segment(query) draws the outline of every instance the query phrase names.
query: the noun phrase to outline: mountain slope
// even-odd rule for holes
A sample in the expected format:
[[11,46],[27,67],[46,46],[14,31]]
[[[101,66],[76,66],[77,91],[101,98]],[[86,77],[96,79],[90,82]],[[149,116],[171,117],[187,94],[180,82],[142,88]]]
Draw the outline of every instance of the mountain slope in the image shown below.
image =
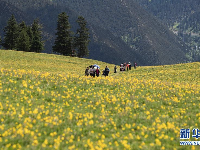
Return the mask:
[[[143,62],[138,54],[137,54],[119,38],[115,36],[109,31],[102,28],[97,25],[92,25],[92,23],[88,23],[88,25],[90,33],[90,39],[91,41],[89,45],[90,54],[89,58],[90,58],[107,62],[112,63],[119,64],[123,62],[132,61],[130,62],[137,61],[139,65],[143,65]],[[23,11],[27,12],[26,13],[26,16],[31,16],[30,18],[39,18],[41,25],[42,23],[43,29],[43,34],[45,42],[45,50],[42,52],[48,53],[52,53],[52,47],[54,43],[56,29],[57,19],[58,14],[64,11],[69,15],[69,20],[72,27],[72,29],[75,33],[78,27],[76,21],[78,17],[78,14],[77,14],[73,11],[67,7],[56,4],[52,4],[43,2],[38,8],[35,8],[24,4]],[[23,1],[18,0],[19,3],[12,3],[19,9],[21,9],[21,5],[20,5]],[[28,18],[30,17],[24,17],[25,21],[31,22]],[[18,20],[19,16],[16,16],[17,20]],[[34,2],[30,4],[34,5]],[[7,20],[9,17],[11,16],[7,16]],[[4,11],[7,12],[7,10]]]
[[90,28],[91,36],[91,42],[89,46],[90,52],[90,58],[96,59],[112,63],[118,64],[122,62],[132,61],[137,61],[141,65],[150,65],[173,64],[187,61],[185,54],[185,50],[187,47],[166,27],[157,21],[154,17],[150,15],[136,3],[130,0],[101,0],[99,1],[95,0],[91,1],[67,0],[69,1],[53,0],[53,4],[47,0],[39,2],[30,1],[22,5],[24,0],[16,0],[14,2],[7,0],[20,9],[23,9],[27,15],[39,18],[44,28],[45,40],[47,40],[45,52],[51,53],[51,48],[55,38],[55,33],[57,18],[57,16],[60,12],[65,11],[69,14],[71,21],[71,25],[75,27],[77,26],[75,22],[78,15],[83,15],[88,22],[88,27]]
[[200,1],[198,0],[175,0],[177,1],[171,0],[164,0],[166,1],[160,0],[154,0],[150,1],[144,0],[135,0],[139,3],[149,12],[153,14],[154,16],[158,18],[180,37],[182,40],[188,47],[187,55],[191,62],[192,61],[200,61],[200,34],[199,36],[200,30],[200,18],[199,20],[200,14]]
[[30,16],[27,17],[24,11],[21,10],[17,8],[13,5],[2,0],[0,0],[0,34],[3,35],[3,30],[4,28],[7,24],[8,19],[10,18],[13,13],[17,19],[18,22],[20,22],[24,20],[26,20],[28,24],[29,22],[30,24],[30,20],[33,18]]
[[64,3],[62,4],[68,6],[72,9],[77,11],[78,13],[83,15],[88,21],[110,31],[115,35],[121,38],[128,39],[124,41],[135,50],[134,51],[141,55],[143,60],[145,60],[145,65],[171,64],[176,63],[183,62],[187,60],[185,56],[185,51],[187,47],[165,26],[156,20],[153,16],[149,14],[136,3],[130,0],[103,0],[99,1],[95,0],[91,1],[84,1],[72,0],[64,1],[60,0]]
[[141,6],[145,8],[146,10],[150,12],[155,16],[164,22],[164,23],[169,25],[172,24],[177,21],[179,22],[180,21],[184,18],[188,17],[189,16],[193,13],[199,10],[200,1],[198,0],[150,0],[152,1],[146,0],[134,0],[141,4]]

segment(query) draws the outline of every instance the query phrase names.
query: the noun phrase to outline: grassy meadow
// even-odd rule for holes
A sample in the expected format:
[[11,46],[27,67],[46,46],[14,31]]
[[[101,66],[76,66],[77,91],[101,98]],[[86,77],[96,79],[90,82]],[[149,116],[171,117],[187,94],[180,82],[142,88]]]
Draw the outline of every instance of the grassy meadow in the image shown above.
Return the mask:
[[[114,64],[109,64],[94,60],[54,55],[0,50],[0,149],[28,149],[32,150],[45,149],[100,149],[114,149],[112,150],[131,149],[136,150],[143,149],[152,150],[199,149],[199,146],[180,146],[180,128],[200,128],[200,62],[184,64],[146,67],[139,67],[127,72],[119,72],[118,66],[118,73],[114,74]],[[93,64],[99,64],[101,72],[107,64],[111,71],[108,77],[101,76],[97,78],[85,77],[84,72],[86,67]],[[190,137],[191,142],[196,138]]]

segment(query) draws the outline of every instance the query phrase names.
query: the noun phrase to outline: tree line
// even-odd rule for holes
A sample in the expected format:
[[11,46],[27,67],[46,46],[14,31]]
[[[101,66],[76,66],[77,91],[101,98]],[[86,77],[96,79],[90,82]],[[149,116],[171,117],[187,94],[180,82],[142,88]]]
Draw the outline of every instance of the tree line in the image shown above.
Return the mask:
[[33,52],[41,52],[43,49],[44,43],[42,42],[41,27],[38,20],[34,20],[32,25],[31,26],[27,26],[24,21],[18,24],[13,14],[9,20],[8,19],[7,25],[4,29],[4,37],[1,41],[1,45],[6,49],[22,51]]
[[[75,35],[71,30],[71,27],[69,21],[69,16],[64,12],[58,15],[58,16],[56,32],[56,36],[53,47],[52,48],[54,53],[63,55],[68,56],[76,56],[81,57],[88,56],[89,54],[88,46],[89,42],[89,30],[87,27],[87,23],[84,18],[85,17],[79,16],[76,22],[78,23],[79,27],[76,31]],[[37,19],[33,21],[32,25],[28,26],[24,21],[18,24],[13,14],[9,20],[8,19],[7,25],[4,29],[4,36],[2,40],[0,36],[0,45],[2,45],[5,49],[23,51],[41,53],[44,48],[44,42],[42,39],[42,25],[40,24],[38,19]]]

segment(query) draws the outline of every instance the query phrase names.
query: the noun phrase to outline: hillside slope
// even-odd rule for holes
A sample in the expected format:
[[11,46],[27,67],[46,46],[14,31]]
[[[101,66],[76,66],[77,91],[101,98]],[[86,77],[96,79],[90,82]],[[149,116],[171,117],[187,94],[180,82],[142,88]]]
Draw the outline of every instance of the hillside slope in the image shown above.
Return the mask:
[[6,68],[11,69],[9,68],[18,69],[23,69],[26,71],[31,70],[38,71],[44,73],[46,72],[56,74],[72,74],[70,75],[76,74],[79,76],[84,76],[86,67],[90,66],[91,65],[98,64],[100,67],[101,71],[107,66],[109,67],[111,71],[111,75],[115,73],[113,73],[114,64],[109,64],[105,62],[89,59],[73,57],[59,55],[40,53],[42,54],[36,53],[19,51],[7,50],[0,50],[0,69],[2,68]]
[[[64,11],[69,15],[69,20],[73,31],[75,34],[78,27],[76,21],[79,15],[77,14],[66,6],[63,6],[56,4],[49,3],[48,1],[41,1],[40,3],[32,1],[28,3],[23,1],[18,0],[18,4],[16,0],[15,2],[8,1],[13,3],[12,7],[15,7],[15,9],[10,9],[11,7],[5,8],[2,14],[10,11],[16,14],[16,18],[18,22],[23,18],[25,22],[29,23],[33,21],[33,19],[38,18],[43,27],[43,35],[45,43],[45,48],[44,53],[52,53],[52,47],[54,43],[56,28],[58,14]],[[90,32],[90,41],[91,41],[89,45],[90,55],[88,58],[99,60],[110,63],[121,64],[119,63],[131,61],[132,62],[137,61],[139,65],[143,65],[144,60],[141,59],[140,55],[131,49],[122,39],[115,36],[109,31],[102,28],[97,25],[93,25],[92,23],[88,23],[88,27]],[[9,12],[5,19],[1,20],[2,25],[0,25],[2,29],[1,32],[3,36],[3,29],[5,26],[7,21],[11,15]],[[19,16],[17,14],[16,9],[24,11],[25,17],[23,15]],[[4,5],[0,5],[2,9],[4,8]],[[9,3],[6,4],[10,5]],[[33,4],[39,4],[38,5]]]
[[2,0],[0,0],[0,34],[2,38],[3,36],[3,30],[4,28],[7,24],[8,19],[10,18],[13,13],[16,17],[18,22],[23,22],[21,21],[26,20],[28,25],[29,24],[33,21],[30,20],[33,19],[31,16],[27,16],[25,13],[25,12],[11,4],[6,2]]
[[[92,60],[62,56],[4,50],[0,50],[0,134],[0,145],[1,149],[24,149],[28,150],[39,149],[122,149],[126,150],[135,149],[155,150],[162,149],[168,150],[177,149],[191,150],[191,146],[182,146],[180,136],[182,133],[179,129],[186,129],[190,126],[196,129],[199,123],[199,118],[200,82],[200,63],[193,63],[173,65],[157,66],[139,67],[130,71],[122,72],[112,76],[95,78],[91,77],[86,77],[80,71],[85,64],[92,64],[95,62],[103,66],[107,63],[99,62]],[[190,138],[196,140],[195,136]],[[190,139],[185,139],[186,143]]]
[[155,0],[151,1],[143,0],[135,0],[143,7],[149,12],[151,13],[170,28],[173,31],[177,34],[188,47],[187,55],[191,62],[192,61],[200,61],[200,34],[199,36],[200,30],[200,22],[199,18],[200,14],[200,4],[199,0],[175,0],[177,1],[171,0],[164,0],[166,1],[160,0]]
[[150,12],[155,16],[164,22],[165,24],[172,25],[175,23],[173,22],[179,22],[183,19],[188,17],[192,14],[198,11],[199,11],[199,7],[200,3],[199,0],[175,0],[177,1],[171,0],[150,0],[152,1],[146,0],[134,0],[136,1],[149,12]]
[[187,46],[165,26],[162,24],[151,15],[149,14],[136,3],[131,0],[103,0],[99,1],[95,0],[91,1],[87,0],[85,1],[71,0],[63,1],[63,5],[69,6],[72,9],[81,14],[90,22],[110,31],[115,35],[121,38],[136,52],[142,57],[142,60],[145,60],[145,65],[171,64],[183,62],[187,60],[185,56]]
[[39,18],[44,27],[45,38],[46,42],[46,50],[43,52],[51,53],[51,49],[55,36],[55,32],[57,16],[60,12],[65,11],[71,16],[71,25],[76,27],[75,21],[78,15],[83,15],[88,22],[88,27],[90,28],[91,36],[91,42],[89,46],[90,52],[90,58],[96,59],[112,63],[119,64],[122,62],[132,61],[131,62],[137,61],[141,65],[149,65],[172,64],[179,63],[188,61],[185,55],[187,47],[170,31],[149,14],[136,3],[130,0],[120,1],[109,0],[97,1],[89,1],[68,0],[69,1],[54,0],[52,4],[48,1],[35,2],[31,1],[23,4],[23,0],[17,0],[14,2],[10,0],[3,0],[8,1],[20,9],[26,12],[26,14],[35,18]]

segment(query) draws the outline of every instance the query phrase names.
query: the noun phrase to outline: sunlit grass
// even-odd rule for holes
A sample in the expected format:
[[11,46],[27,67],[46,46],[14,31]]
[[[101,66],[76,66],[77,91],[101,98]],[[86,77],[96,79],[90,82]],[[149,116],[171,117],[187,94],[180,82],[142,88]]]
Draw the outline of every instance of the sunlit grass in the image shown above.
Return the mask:
[[[19,52],[13,51],[0,50],[0,59],[1,57],[0,63],[1,61],[0,67],[9,68],[19,69],[32,70],[43,72],[47,72],[57,74],[63,74],[61,73],[67,74],[71,74],[84,75],[85,68],[91,65],[98,64],[101,68],[102,71],[108,64],[104,62],[88,59],[81,58],[77,59],[76,57],[72,57],[59,55],[47,54],[42,53],[40,54],[27,52],[17,51]],[[114,68],[114,64],[110,64],[109,68]]]
[[[199,128],[200,118],[199,107],[200,109],[200,63],[194,63],[164,66],[146,67],[139,67],[130,71],[122,72],[106,77],[93,78],[84,76],[85,67],[92,64],[99,64],[102,70],[107,65],[112,69],[113,65],[92,60],[73,58],[61,56],[10,51],[0,51],[0,58],[1,62],[0,69],[0,149],[114,149],[159,149],[198,149],[198,147],[186,146],[180,146],[180,128]],[[190,140],[194,141],[196,139],[191,137]],[[69,67],[71,63],[73,67]]]

